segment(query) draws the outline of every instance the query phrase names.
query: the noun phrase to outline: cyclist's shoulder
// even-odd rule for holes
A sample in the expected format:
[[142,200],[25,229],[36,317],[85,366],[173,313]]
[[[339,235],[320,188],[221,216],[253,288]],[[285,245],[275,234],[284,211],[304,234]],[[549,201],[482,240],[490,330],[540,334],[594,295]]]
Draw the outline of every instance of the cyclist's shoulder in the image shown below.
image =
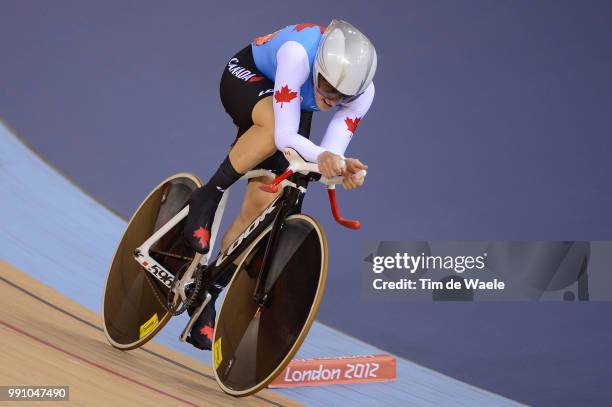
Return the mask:
[[324,32],[326,27],[322,25],[314,23],[307,22],[305,23],[301,23],[293,24],[286,26],[276,32],[289,34],[292,36],[300,36],[305,37],[309,36],[314,37],[321,37]]
[[314,23],[298,23],[300,24],[295,24],[291,26],[293,31],[297,32],[301,32],[307,29],[313,29],[318,30],[320,35],[321,35],[325,32],[326,27],[322,25]]
[[289,40],[291,41],[287,41],[280,46],[277,52],[277,57],[279,61],[295,61],[308,60],[308,51],[303,45],[298,42]]
[[264,48],[269,47],[279,47],[288,41],[295,41],[301,44],[308,49],[314,45],[318,45],[320,39],[326,27],[313,23],[299,23],[289,25],[269,34],[255,38],[252,43],[254,47],[260,47]]

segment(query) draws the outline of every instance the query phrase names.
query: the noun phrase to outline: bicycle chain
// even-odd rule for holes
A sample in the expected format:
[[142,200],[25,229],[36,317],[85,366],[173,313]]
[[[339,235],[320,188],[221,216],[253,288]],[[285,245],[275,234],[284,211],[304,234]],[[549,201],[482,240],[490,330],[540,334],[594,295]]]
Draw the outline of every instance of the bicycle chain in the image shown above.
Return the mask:
[[[198,264],[194,273],[195,275],[195,287],[193,292],[179,308],[172,311],[172,316],[177,316],[185,312],[194,302],[197,298],[202,285],[203,279],[203,274],[199,265]],[[170,303],[170,298],[168,298],[169,307],[167,308],[169,313],[172,306]],[[177,279],[175,285],[181,280]]]
[[[157,300],[164,309],[173,316],[178,316],[185,312],[193,303],[196,300],[203,281],[201,269],[198,265],[195,274],[195,288],[191,296],[188,297],[181,307],[177,309],[171,304],[172,300],[169,296],[163,301],[158,289],[151,280],[152,277],[148,275],[149,273],[144,267],[145,277]],[[175,289],[180,280],[181,279],[175,279],[175,281],[169,292],[172,293],[172,289]]]

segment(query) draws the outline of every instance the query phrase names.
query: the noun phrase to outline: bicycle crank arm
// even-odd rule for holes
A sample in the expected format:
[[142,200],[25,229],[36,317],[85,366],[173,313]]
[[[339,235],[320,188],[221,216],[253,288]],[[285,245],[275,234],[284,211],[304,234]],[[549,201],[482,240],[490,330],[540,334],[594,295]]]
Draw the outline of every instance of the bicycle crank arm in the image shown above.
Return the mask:
[[203,302],[195,311],[191,317],[187,325],[181,333],[179,339],[181,342],[185,342],[188,335],[197,319],[199,318],[205,307],[210,301],[212,297],[207,291],[206,298]]

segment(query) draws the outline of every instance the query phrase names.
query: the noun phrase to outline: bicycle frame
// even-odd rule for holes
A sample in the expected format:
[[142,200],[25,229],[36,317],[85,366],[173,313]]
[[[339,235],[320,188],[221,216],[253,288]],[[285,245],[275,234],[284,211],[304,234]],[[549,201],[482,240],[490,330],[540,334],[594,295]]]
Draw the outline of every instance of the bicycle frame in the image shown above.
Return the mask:
[[[262,281],[265,282],[267,275],[267,263],[276,242],[279,231],[286,216],[301,211],[301,204],[309,182],[318,178],[313,173],[318,173],[318,165],[304,161],[294,150],[288,149],[284,153],[290,165],[286,172],[261,188],[267,192],[277,192],[280,186],[284,191],[238,236],[225,252],[220,251],[214,261],[209,265],[212,250],[217,237],[222,216],[228,199],[230,188],[225,191],[217,209],[211,229],[210,251],[201,258],[200,262],[189,267],[179,282],[175,284],[175,277],[150,255],[150,248],[188,215],[189,207],[184,208],[152,235],[139,247],[134,252],[134,257],[139,264],[169,289],[176,287],[174,302],[180,299],[185,302],[187,298],[185,288],[194,282],[193,276],[199,266],[205,272],[202,290],[207,290],[228,271],[228,266],[244,252],[258,236],[268,228],[272,227],[262,263],[263,272],[259,274],[253,298],[262,307],[267,298]],[[341,182],[341,176],[331,179],[322,178],[318,180],[328,186],[328,192],[334,218],[344,226],[355,229],[359,229],[359,222],[345,219],[340,216],[337,206],[334,185]],[[208,293],[207,298],[197,309],[181,336],[184,341],[191,326],[211,297]],[[265,170],[254,170],[247,173],[241,179],[248,179],[261,176],[272,177],[272,173]]]
[[303,176],[299,176],[291,180],[287,181],[283,193],[270,204],[235,240],[224,253],[220,251],[215,261],[205,268],[206,274],[203,289],[207,289],[219,279],[224,273],[229,265],[233,263],[264,231],[271,227],[271,235],[267,245],[263,261],[264,267],[271,247],[284,220],[290,214],[295,213],[300,211],[301,203],[301,199],[304,195],[308,181],[307,177]]
[[[276,199],[247,227],[229,247],[226,252],[219,252],[211,267],[210,272],[207,276],[205,289],[209,288],[222,274],[218,272],[223,269],[239,256],[246,247],[264,230],[269,226],[276,217],[281,207],[278,203],[286,192]],[[186,206],[152,235],[140,246],[134,252],[134,256],[137,262],[170,290],[175,282],[175,277],[152,257],[150,253],[151,247],[186,217],[190,208]],[[215,215],[211,231],[210,247],[213,248],[229,194],[230,188],[225,191]],[[186,300],[185,288],[192,282],[196,268],[192,267],[186,271],[177,287],[178,291],[174,294],[180,296],[182,300]],[[241,179],[248,179],[264,175],[270,177],[271,173],[264,170],[254,170],[244,175]],[[283,182],[283,186],[291,187],[302,193],[306,192],[306,187],[299,187],[294,183],[288,180]],[[204,267],[208,266],[212,250],[199,261],[199,266]]]

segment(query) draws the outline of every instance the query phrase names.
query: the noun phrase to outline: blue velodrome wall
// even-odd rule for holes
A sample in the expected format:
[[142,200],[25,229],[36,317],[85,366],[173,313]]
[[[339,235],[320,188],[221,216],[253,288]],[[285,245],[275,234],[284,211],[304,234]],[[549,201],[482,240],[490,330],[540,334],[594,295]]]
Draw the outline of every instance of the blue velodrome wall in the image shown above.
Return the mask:
[[[125,224],[124,220],[94,200],[36,155],[4,125],[0,123],[0,258],[96,312],[100,312],[102,293],[108,265]],[[513,401],[464,383],[400,358],[398,362],[398,380],[389,383],[331,386],[318,388],[284,389],[278,391],[286,396],[313,406],[344,405],[362,406],[383,405],[450,406],[505,405],[519,405]],[[322,324],[316,322],[298,355],[302,358],[382,353],[383,351]],[[161,343],[197,359],[210,363],[210,353],[197,351],[190,346],[179,342],[178,336],[187,319],[180,317],[172,320],[156,339]]]

